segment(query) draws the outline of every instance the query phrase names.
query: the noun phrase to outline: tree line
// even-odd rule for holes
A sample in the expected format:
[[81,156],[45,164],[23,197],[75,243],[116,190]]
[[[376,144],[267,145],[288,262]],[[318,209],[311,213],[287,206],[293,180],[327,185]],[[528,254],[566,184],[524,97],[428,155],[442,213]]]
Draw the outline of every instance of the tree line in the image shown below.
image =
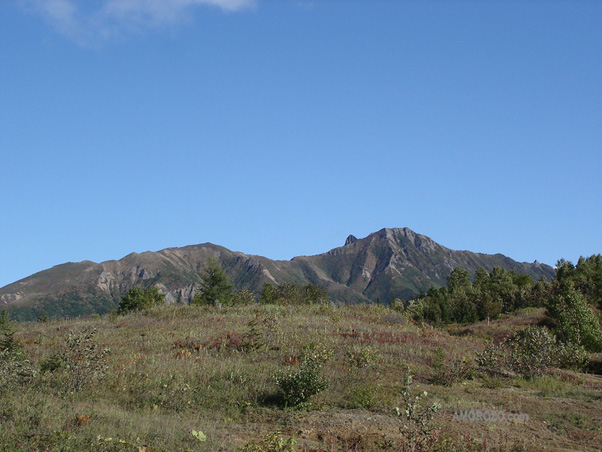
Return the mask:
[[[602,307],[602,255],[597,254],[587,258],[580,258],[576,266],[565,260],[558,261],[554,279],[534,281],[530,275],[495,267],[489,272],[479,267],[472,276],[464,268],[455,268],[447,278],[447,285],[440,288],[433,287],[413,300],[405,301],[396,298],[392,306],[418,321],[436,325],[455,323],[468,324],[487,319],[497,319],[501,314],[510,313],[522,308],[545,307],[553,323],[553,328],[559,340],[576,344],[590,351],[602,351],[602,335],[599,318]],[[191,301],[192,305],[228,306],[258,303],[263,304],[305,304],[326,303],[330,301],[327,290],[311,284],[301,285],[297,282],[275,285],[264,283],[258,297],[246,288],[234,290],[225,272],[216,260],[210,259],[201,274],[201,281]],[[144,309],[165,303],[165,297],[155,286],[145,289],[131,288],[118,304],[120,313]]]
[[592,351],[602,351],[602,335],[600,331],[599,311],[602,310],[602,255],[598,254],[587,258],[581,257],[576,265],[566,260],[558,261],[554,279],[548,282],[544,279],[536,281],[529,275],[496,267],[489,273],[482,268],[477,269],[473,277],[463,268],[455,268],[448,277],[446,287],[432,288],[415,299],[409,301],[395,300],[394,305],[418,321],[423,321],[431,324],[470,323],[487,319],[496,319],[502,314],[530,307],[544,307],[554,322],[555,331],[561,340],[577,343]]
[[[245,288],[235,290],[224,270],[215,259],[210,259],[201,272],[201,281],[189,304],[200,306],[206,305],[221,306],[243,305],[256,303],[265,304],[313,304],[330,302],[330,298],[327,290],[311,284],[301,285],[297,282],[274,285],[264,281],[261,291],[257,297],[249,290]],[[150,287],[146,289],[131,288],[119,303],[119,314],[137,310],[142,310],[165,304],[165,296],[155,287]]]

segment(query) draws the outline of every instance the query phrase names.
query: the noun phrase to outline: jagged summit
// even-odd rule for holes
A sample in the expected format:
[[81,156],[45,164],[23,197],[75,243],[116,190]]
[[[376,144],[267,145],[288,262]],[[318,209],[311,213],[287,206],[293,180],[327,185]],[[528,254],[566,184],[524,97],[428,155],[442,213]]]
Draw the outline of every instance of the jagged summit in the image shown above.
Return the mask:
[[356,242],[358,239],[353,235],[349,235],[346,240],[345,242],[345,246],[349,245]]
[[408,228],[384,228],[363,238],[349,235],[343,246],[318,255],[296,257],[289,261],[278,261],[231,251],[223,247],[209,243],[166,249],[156,252],[132,253],[121,259],[97,263],[88,261],[62,264],[35,274],[0,289],[0,306],[9,306],[17,317],[34,320],[40,312],[59,317],[108,312],[117,305],[121,297],[129,288],[155,286],[166,295],[166,300],[171,303],[187,302],[193,297],[200,280],[200,273],[209,258],[217,259],[236,288],[244,287],[258,293],[264,283],[278,284],[296,282],[303,284],[311,283],[327,289],[334,301],[350,303],[383,301],[388,302],[392,297],[411,298],[421,290],[441,286],[454,268],[462,267],[473,273],[479,266],[489,271],[496,266],[529,274],[536,279],[542,276],[553,278],[554,268],[539,263],[531,264],[517,262],[500,254],[490,255],[451,250]]

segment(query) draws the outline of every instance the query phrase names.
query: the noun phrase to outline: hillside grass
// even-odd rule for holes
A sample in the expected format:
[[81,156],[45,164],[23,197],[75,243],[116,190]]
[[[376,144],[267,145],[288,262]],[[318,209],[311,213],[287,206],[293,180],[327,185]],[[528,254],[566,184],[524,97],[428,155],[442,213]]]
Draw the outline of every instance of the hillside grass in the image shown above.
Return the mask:
[[[596,375],[556,369],[541,377],[529,379],[512,376],[493,376],[478,369],[475,358],[485,347],[489,337],[540,321],[543,313],[531,310],[474,328],[452,327],[445,331],[415,324],[393,310],[379,305],[247,306],[222,308],[178,305],[153,309],[147,312],[64,321],[16,324],[16,338],[33,373],[18,375],[0,390],[0,451],[184,451],[285,450],[285,440],[295,438],[297,450],[348,451],[406,450],[473,451],[564,450],[597,451],[602,443],[602,379]],[[320,373],[329,386],[311,398],[311,403],[298,407],[284,406],[276,382],[278,376],[295,374],[309,354],[320,361]],[[419,400],[423,407],[440,402],[441,406],[427,427],[429,441],[413,442],[394,408],[402,406],[402,393],[408,369],[413,375],[412,394],[428,393]],[[529,415],[528,422],[474,422],[453,420],[456,412],[472,409]],[[97,345],[96,351],[68,348],[69,334],[96,330],[90,343]],[[281,440],[279,447],[265,440],[268,435]],[[110,348],[107,357],[93,354]]]

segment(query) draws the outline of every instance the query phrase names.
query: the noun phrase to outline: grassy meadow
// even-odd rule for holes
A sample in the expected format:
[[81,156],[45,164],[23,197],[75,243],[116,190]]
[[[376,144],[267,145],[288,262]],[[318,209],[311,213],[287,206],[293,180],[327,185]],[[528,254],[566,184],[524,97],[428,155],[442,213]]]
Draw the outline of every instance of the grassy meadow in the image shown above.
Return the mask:
[[[553,368],[541,375],[528,378],[481,367],[478,360],[491,338],[498,338],[544,319],[544,310],[530,309],[467,327],[452,325],[443,330],[417,324],[390,308],[377,305],[334,306],[328,305],[295,306],[263,305],[225,307],[176,305],[159,307],[144,312],[71,320],[12,324],[16,358],[4,365],[0,379],[0,451],[278,451],[593,451],[602,449],[602,377],[593,373]],[[506,420],[458,418],[458,414],[471,412],[488,417],[493,413],[504,413]]]

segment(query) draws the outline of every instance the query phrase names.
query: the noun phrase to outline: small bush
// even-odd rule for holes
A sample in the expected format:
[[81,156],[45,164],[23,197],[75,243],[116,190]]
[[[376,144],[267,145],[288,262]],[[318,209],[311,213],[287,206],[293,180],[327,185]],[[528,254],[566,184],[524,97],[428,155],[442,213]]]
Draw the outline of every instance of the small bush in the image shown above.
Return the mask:
[[331,349],[318,343],[311,343],[304,346],[300,357],[302,361],[315,364],[320,366],[331,358],[334,354],[334,350]]
[[259,443],[253,442],[248,443],[243,447],[236,450],[240,452],[296,452],[295,446],[297,441],[292,437],[287,440],[284,439],[280,431],[276,431],[268,434]]
[[553,367],[556,363],[555,351],[556,347],[556,338],[549,333],[547,329],[539,327],[531,326],[524,330],[520,331],[514,335],[507,341],[510,348],[510,365],[514,371],[523,376],[528,378],[543,375],[549,368]]
[[278,325],[274,317],[268,316],[263,316],[260,311],[256,311],[256,317],[247,323],[247,331],[245,335],[247,339],[248,350],[258,350],[263,348],[270,347],[273,341]]
[[88,329],[75,333],[70,333],[68,336],[66,349],[61,359],[69,373],[69,377],[68,389],[71,391],[78,391],[94,380],[101,377],[107,372],[108,368],[105,358],[110,354],[110,349],[99,349],[98,345],[94,339],[96,333],[96,329]]
[[477,357],[478,364],[490,373],[515,373],[524,377],[529,378],[543,375],[553,367],[582,368],[587,362],[587,355],[583,347],[570,344],[558,344],[555,337],[546,328],[531,326],[505,339],[498,344],[492,343],[481,353]]
[[31,381],[36,374],[36,372],[22,350],[21,344],[14,337],[15,334],[13,322],[9,321],[5,310],[0,316],[0,394],[10,389],[14,386],[22,386]]
[[571,343],[557,343],[556,357],[559,367],[566,369],[579,370],[583,370],[589,362],[589,355],[584,347]]
[[0,352],[5,352],[5,358],[11,355],[18,354],[21,350],[21,346],[19,342],[15,339],[14,334],[15,336],[14,326],[13,322],[8,319],[7,311],[5,309],[0,315]]
[[281,392],[282,403],[286,407],[306,407],[310,405],[309,401],[311,397],[326,389],[329,385],[326,379],[321,376],[321,365],[313,361],[304,361],[296,372],[281,374],[276,377],[276,383]]
[[371,347],[367,346],[362,348],[355,348],[347,352],[347,357],[349,361],[350,366],[360,368],[367,367],[376,362],[380,357],[379,353]]
[[232,305],[252,305],[257,303],[256,299],[254,294],[249,290],[245,288],[234,292],[232,300]]
[[377,404],[379,390],[379,386],[371,383],[363,383],[352,388],[348,396],[348,405],[350,408],[361,409],[365,409],[367,410],[376,408]]
[[5,391],[7,391],[16,387],[22,387],[33,379],[37,373],[32,366],[29,360],[21,352],[15,353],[11,353],[7,350],[0,351],[0,396]]
[[413,376],[408,366],[403,377],[403,386],[401,392],[401,408],[396,406],[395,410],[398,417],[403,423],[399,430],[407,439],[410,450],[429,450],[434,441],[434,433],[436,429],[432,424],[432,418],[437,412],[441,408],[440,404],[436,402],[429,406],[423,406],[422,401],[428,394],[424,391],[415,395],[412,388],[413,384]]
[[64,364],[63,357],[58,353],[54,353],[46,358],[40,361],[40,373],[54,372],[64,367],[65,363]]
[[441,346],[435,350],[435,358],[433,362],[433,368],[434,374],[432,378],[433,383],[447,386],[451,386],[455,383],[471,379],[474,377],[475,370],[473,360],[468,356],[458,356],[454,354],[449,355]]

